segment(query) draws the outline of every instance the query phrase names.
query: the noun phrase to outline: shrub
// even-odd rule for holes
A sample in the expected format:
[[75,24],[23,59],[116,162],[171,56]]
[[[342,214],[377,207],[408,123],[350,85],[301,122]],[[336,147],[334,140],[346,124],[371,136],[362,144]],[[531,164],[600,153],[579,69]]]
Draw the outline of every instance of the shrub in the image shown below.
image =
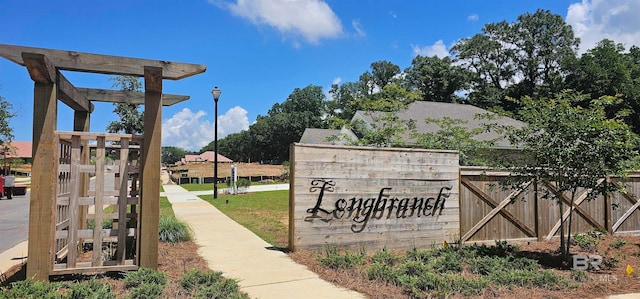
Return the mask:
[[630,243],[629,242],[623,239],[615,238],[609,245],[609,247],[617,249],[619,249],[625,245]]
[[179,220],[173,216],[161,215],[159,221],[159,240],[162,242],[174,243],[183,241],[187,241],[191,239],[191,230],[187,224]]
[[207,284],[213,284],[223,279],[222,272],[210,271],[203,272],[203,271],[192,269],[183,274],[182,278],[180,281],[180,286],[185,289],[190,290],[197,289],[200,285]]
[[434,271],[439,273],[454,272],[462,272],[463,268],[460,262],[460,256],[454,251],[450,250],[448,251],[442,251],[441,255],[430,261],[429,265]]
[[334,269],[349,269],[354,267],[360,265],[364,264],[365,259],[363,254],[355,254],[347,252],[341,254],[334,248],[327,248],[326,253],[326,257],[322,257],[318,259],[324,266]]
[[65,298],[74,299],[84,299],[88,298],[97,299],[114,299],[116,298],[115,294],[111,293],[109,285],[105,283],[94,280],[91,280],[85,283],[76,283],[70,285],[70,290],[66,294]]
[[383,248],[383,249],[375,253],[372,257],[372,261],[375,263],[386,264],[384,265],[392,266],[397,262],[399,258],[393,253],[389,252],[386,248]]
[[396,282],[397,272],[392,269],[389,265],[382,263],[374,262],[367,272],[369,280],[376,280],[391,283]]
[[571,272],[570,276],[572,280],[580,282],[585,282],[589,280],[589,277],[586,271],[582,270],[571,270]]
[[194,298],[248,298],[248,295],[239,293],[239,288],[237,280],[222,278],[222,272],[207,271],[203,272],[199,270],[191,270],[184,274],[180,282],[180,286],[194,294]]
[[144,283],[139,286],[132,288],[126,298],[137,299],[142,299],[161,298],[164,287],[164,285],[155,284],[149,283]]
[[597,238],[595,234],[591,233],[587,232],[589,233],[580,234],[576,233],[573,238],[573,243],[581,248],[581,249],[586,250],[590,250],[596,247],[599,243]]
[[166,283],[166,273],[160,272],[152,269],[146,268],[141,268],[137,271],[127,272],[124,277],[125,288],[135,288],[140,286],[144,284],[155,284],[164,286]]
[[33,279],[26,279],[26,280],[14,282],[9,290],[3,290],[0,293],[0,298],[28,298],[49,299],[53,299],[62,298],[58,291],[62,285],[55,283],[50,283],[38,281],[34,281]]

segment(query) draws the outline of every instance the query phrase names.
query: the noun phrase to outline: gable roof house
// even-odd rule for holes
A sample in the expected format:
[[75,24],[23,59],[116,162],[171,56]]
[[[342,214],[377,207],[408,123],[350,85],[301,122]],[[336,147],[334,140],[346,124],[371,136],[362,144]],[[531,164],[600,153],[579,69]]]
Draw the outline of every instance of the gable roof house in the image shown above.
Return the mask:
[[[471,105],[424,101],[417,101],[408,105],[407,108],[397,111],[395,115],[402,121],[413,121],[416,127],[415,133],[436,133],[440,128],[436,123],[426,123],[424,119],[441,119],[447,117],[452,119],[464,121],[467,124],[461,124],[470,130],[481,128],[487,124],[492,124],[512,126],[519,128],[526,124],[522,122],[505,116],[497,116],[492,119],[476,119],[477,115],[493,113],[481,108]],[[359,110],[353,115],[352,122],[360,122],[369,129],[380,126],[380,122],[384,121],[383,117],[386,112],[374,111],[363,111]],[[494,148],[513,148],[507,139],[503,139],[495,130],[478,134],[475,139],[481,141],[497,140]],[[411,137],[411,132],[405,132],[404,139],[408,146],[413,146],[415,143],[415,139]]]
[[[206,151],[201,154],[197,155],[188,155],[190,154],[184,155],[186,156],[180,160],[181,164],[184,165],[189,163],[204,162],[214,162],[216,153],[213,151]],[[218,154],[217,153],[218,159],[218,163],[232,163],[234,162],[230,159],[222,155]]]
[[[426,123],[424,119],[442,119],[446,117],[465,122],[459,126],[465,126],[470,130],[481,128],[488,124],[511,126],[518,128],[523,127],[525,123],[508,117],[495,115],[492,119],[476,119],[477,115],[493,113],[478,107],[470,105],[425,101],[417,101],[410,104],[404,109],[395,112],[395,116],[402,121],[413,121],[415,125],[415,132],[405,132],[402,136],[408,147],[414,147],[416,142],[413,133],[425,134],[439,132],[440,126],[434,123]],[[358,139],[358,133],[345,128],[340,130],[307,129],[300,140],[301,143],[320,144],[346,144],[347,140],[340,138],[345,135],[354,140]],[[369,129],[380,127],[384,121],[386,112],[376,111],[364,111],[358,110],[352,118],[351,123],[357,123]],[[475,139],[479,141],[486,141],[495,140],[495,145],[489,150],[504,153],[516,150],[510,143],[495,131],[490,131],[476,135]],[[331,136],[336,136],[332,140]]]
[[0,155],[8,161],[22,159],[25,164],[32,164],[32,141],[13,141],[8,144],[6,151],[4,149],[0,149]]
[[306,128],[301,137],[299,142],[309,144],[322,144],[341,145],[345,145],[351,140],[356,140],[359,138],[349,129],[345,127],[339,130],[331,129],[326,129]]

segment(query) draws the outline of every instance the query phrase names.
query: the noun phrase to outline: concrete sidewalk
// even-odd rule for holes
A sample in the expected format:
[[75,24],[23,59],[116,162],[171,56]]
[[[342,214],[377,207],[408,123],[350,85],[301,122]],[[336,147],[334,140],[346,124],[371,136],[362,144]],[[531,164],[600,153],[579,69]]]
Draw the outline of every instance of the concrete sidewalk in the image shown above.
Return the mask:
[[239,279],[241,290],[247,292],[251,298],[366,298],[358,293],[337,287],[319,278],[317,274],[296,263],[281,251],[271,249],[272,245],[265,242],[250,231],[229,218],[213,206],[177,185],[164,185],[164,194],[173,205],[174,212],[177,217],[188,224],[193,229],[195,236],[195,242],[200,246],[199,254],[208,261],[209,267],[214,270],[223,272],[225,277]]

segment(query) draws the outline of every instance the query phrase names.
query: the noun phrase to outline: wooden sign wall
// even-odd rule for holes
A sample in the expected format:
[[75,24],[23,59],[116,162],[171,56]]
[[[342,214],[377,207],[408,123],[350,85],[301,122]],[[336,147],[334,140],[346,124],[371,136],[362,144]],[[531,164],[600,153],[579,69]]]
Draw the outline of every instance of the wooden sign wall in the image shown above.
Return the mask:
[[330,246],[352,250],[374,250],[382,248],[397,250],[426,247],[459,239],[459,157],[457,152],[413,149],[356,147],[319,145],[293,144],[291,151],[291,170],[289,245],[292,250],[299,248],[319,248]]

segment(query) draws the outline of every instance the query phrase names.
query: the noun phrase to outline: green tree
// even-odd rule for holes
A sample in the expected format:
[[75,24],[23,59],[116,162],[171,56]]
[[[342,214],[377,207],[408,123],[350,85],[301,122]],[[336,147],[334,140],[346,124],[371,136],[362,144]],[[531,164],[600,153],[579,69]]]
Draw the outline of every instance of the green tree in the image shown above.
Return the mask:
[[[144,112],[139,109],[139,104],[114,103],[115,108],[113,112],[117,114],[120,120],[110,122],[107,127],[107,131],[111,133],[142,134],[144,130]],[[142,87],[142,84],[137,77],[129,76],[117,76],[109,79],[110,81],[114,81],[111,88],[119,88],[123,91],[140,91]]]
[[447,57],[443,58],[433,57],[416,56],[412,61],[412,65],[405,70],[407,84],[412,88],[419,90],[422,95],[422,100],[429,101],[454,103],[462,101],[456,93],[465,89],[469,86],[466,80],[468,77],[466,70],[459,66],[453,65],[451,58]]
[[567,72],[562,68],[566,61],[575,58],[580,41],[574,35],[572,27],[565,22],[562,16],[552,13],[548,10],[538,10],[534,14],[526,13],[518,17],[518,22],[514,23],[501,39],[506,45],[512,44],[517,51],[513,51],[516,76],[523,78],[512,89],[509,95],[517,99],[523,96],[548,97],[563,90],[563,77]]
[[558,92],[564,88],[563,78],[566,74],[566,63],[576,56],[579,39],[574,36],[572,29],[561,16],[553,14],[547,10],[539,10],[532,14],[528,13],[519,16],[517,22],[512,23],[502,22],[485,24],[481,33],[458,42],[452,49],[455,59],[472,73],[471,82],[472,84],[468,102],[479,107],[488,108],[499,106],[508,111],[516,110],[515,102],[504,100],[507,95],[518,99],[523,96],[548,97]]
[[[487,155],[487,150],[496,143],[497,140],[482,140],[478,138],[479,135],[486,132],[490,126],[480,127],[470,129],[467,125],[468,121],[446,117],[438,119],[428,118],[424,120],[428,124],[433,124],[437,126],[438,130],[432,133],[415,133],[411,135],[416,140],[415,145],[420,148],[431,149],[455,150],[459,152],[460,162],[461,165],[475,166],[483,165],[487,166],[491,164]],[[479,118],[490,118],[490,115],[482,116],[478,115]]]
[[[248,130],[244,130],[237,133],[230,134],[226,136],[222,139],[218,141],[218,147],[220,154],[225,156],[229,158],[234,161],[241,162],[250,162],[252,157],[251,149],[253,144]],[[213,142],[202,149],[201,148],[201,152],[214,149],[214,145]]]
[[163,164],[174,164],[184,158],[187,153],[188,152],[183,149],[178,147],[172,146],[163,146],[161,149],[161,160]]
[[342,136],[347,140],[349,145],[384,147],[401,147],[406,146],[406,139],[415,128],[415,122],[400,119],[395,113],[389,112],[366,112],[372,121],[367,124],[359,119],[350,124],[360,139],[356,140],[348,140],[348,136]]
[[[625,119],[634,129],[636,133],[640,132],[640,77],[640,56],[633,57],[638,54],[638,49],[631,49],[627,54],[623,45],[604,38],[594,48],[589,50],[573,62],[571,70],[566,80],[568,87],[590,95],[595,98],[603,96],[619,96],[623,101],[608,111],[609,115],[613,115],[622,109],[631,109],[631,114]],[[590,103],[579,103],[587,106]]]
[[[637,150],[638,138],[622,120],[623,114],[611,119],[606,117],[605,108],[617,102],[616,98],[607,96],[591,101],[589,107],[582,107],[576,104],[587,100],[583,94],[571,91],[563,91],[554,98],[535,100],[529,97],[524,97],[519,101],[522,108],[518,111],[518,115],[527,125],[521,128],[504,127],[511,144],[522,148],[521,156],[512,156],[510,162],[513,172],[511,183],[513,187],[520,187],[523,183],[535,180],[540,185],[546,184],[554,187],[558,193],[549,191],[543,196],[558,200],[561,216],[564,206],[559,194],[568,198],[572,207],[579,190],[592,190],[587,198],[592,199],[601,193],[613,190],[611,184],[600,185],[598,180],[611,176],[624,176],[625,171],[633,169],[637,166]],[[560,229],[561,235],[561,249],[564,254],[569,255],[573,210],[570,210],[567,233],[564,237],[564,220]]]
[[11,120],[16,114],[11,111],[13,107],[12,104],[6,101],[4,97],[0,96],[0,150],[3,152],[10,152],[10,144],[13,140],[14,136],[13,133],[13,129],[10,124]]

